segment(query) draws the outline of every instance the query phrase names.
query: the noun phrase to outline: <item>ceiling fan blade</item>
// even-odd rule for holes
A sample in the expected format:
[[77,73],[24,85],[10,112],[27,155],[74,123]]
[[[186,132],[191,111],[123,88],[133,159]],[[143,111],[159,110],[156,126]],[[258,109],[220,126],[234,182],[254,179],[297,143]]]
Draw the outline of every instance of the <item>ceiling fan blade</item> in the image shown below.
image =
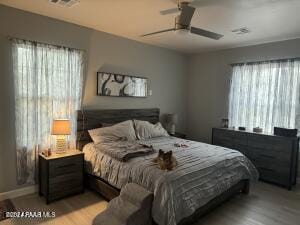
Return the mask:
[[191,33],[203,36],[209,38],[216,40],[218,40],[224,36],[225,35],[223,35],[209,31],[202,29],[194,27],[191,27],[190,31]]
[[189,5],[184,5],[182,8],[178,23],[182,25],[184,25],[189,26],[190,24],[195,11],[195,8],[193,7],[187,6]]
[[142,35],[141,36],[141,37],[150,36],[148,35],[153,35],[157,34],[171,31],[175,31],[175,29],[173,28],[169,29],[167,29],[155,32],[149,33]]
[[161,16],[162,15],[166,15],[176,13],[180,12],[179,11],[179,9],[177,8],[170,8],[172,9],[168,9],[160,11]]

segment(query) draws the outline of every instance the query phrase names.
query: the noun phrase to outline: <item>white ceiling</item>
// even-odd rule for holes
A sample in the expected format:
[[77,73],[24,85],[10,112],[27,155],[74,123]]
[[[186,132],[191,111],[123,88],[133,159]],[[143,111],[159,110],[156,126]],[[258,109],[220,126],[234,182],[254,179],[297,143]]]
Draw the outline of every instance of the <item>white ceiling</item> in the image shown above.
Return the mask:
[[[141,34],[173,27],[176,14],[164,15],[160,15],[159,11],[176,7],[175,0],[80,0],[80,3],[69,8],[59,6],[48,3],[48,0],[0,0],[0,3],[9,6],[66,21],[124,37],[146,43],[172,49],[186,53],[192,53],[204,51],[237,47],[277,41],[297,38],[300,37],[300,0],[199,0],[202,4],[196,11],[192,20],[192,25],[198,27],[225,35],[223,38],[217,41],[191,34],[180,34],[172,32],[145,37],[140,37]],[[231,32],[231,30],[241,27],[246,27],[250,29],[251,33],[242,35],[238,35]]]

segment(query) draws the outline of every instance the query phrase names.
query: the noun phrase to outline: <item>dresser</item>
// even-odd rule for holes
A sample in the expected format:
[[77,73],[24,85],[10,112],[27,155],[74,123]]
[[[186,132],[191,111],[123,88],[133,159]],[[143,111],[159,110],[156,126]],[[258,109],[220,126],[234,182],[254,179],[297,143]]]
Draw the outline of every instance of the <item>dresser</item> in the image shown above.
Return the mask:
[[46,157],[39,153],[39,194],[45,196],[47,204],[53,201],[73,194],[82,193],[84,189],[83,185],[83,181],[84,155],[81,151],[75,150],[67,150],[67,152],[62,154],[54,154],[48,157]]
[[277,136],[270,134],[263,134],[245,131],[241,131],[223,128],[212,128],[212,144],[237,150],[244,154],[248,158],[249,158],[256,167],[260,175],[260,180],[286,187],[290,190],[294,184],[296,184],[297,175],[299,144],[299,137],[287,137]]

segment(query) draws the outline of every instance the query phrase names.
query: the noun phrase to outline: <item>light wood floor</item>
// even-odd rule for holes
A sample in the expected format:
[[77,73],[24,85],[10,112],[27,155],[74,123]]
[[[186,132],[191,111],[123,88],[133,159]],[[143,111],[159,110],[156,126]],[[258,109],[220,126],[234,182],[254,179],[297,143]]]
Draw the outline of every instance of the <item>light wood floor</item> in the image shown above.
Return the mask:
[[[300,225],[300,187],[296,188],[292,191],[264,183],[260,182],[252,188],[250,195],[239,195],[225,203],[209,214],[198,221],[195,225]],[[101,198],[98,194],[87,190],[84,194],[71,197],[46,205],[44,199],[35,194],[21,197],[12,200],[17,210],[24,211],[55,211],[56,217],[52,219],[11,219],[0,222],[0,225],[8,224],[7,225],[39,224],[80,225],[86,225],[91,224],[92,219],[100,212],[106,208],[107,202]]]

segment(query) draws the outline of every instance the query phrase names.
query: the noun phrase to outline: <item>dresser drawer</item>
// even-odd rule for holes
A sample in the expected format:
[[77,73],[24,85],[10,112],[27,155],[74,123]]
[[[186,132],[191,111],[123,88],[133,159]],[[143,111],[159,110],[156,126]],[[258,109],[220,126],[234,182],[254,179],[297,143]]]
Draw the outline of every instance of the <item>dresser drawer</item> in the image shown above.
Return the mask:
[[279,158],[272,158],[266,155],[266,156],[255,157],[254,159],[249,158],[255,166],[259,172],[261,180],[275,183],[280,184],[285,186],[289,183],[290,171],[290,166],[289,161],[285,161]]
[[289,174],[283,171],[280,171],[268,168],[262,167],[257,167],[258,170],[260,175],[260,179],[264,181],[270,182],[278,184],[285,186],[287,186],[289,183]]
[[243,144],[239,144],[235,143],[232,148],[232,149],[237,150],[243,154],[248,157],[247,145]]
[[276,160],[268,158],[258,158],[254,159],[250,159],[253,164],[259,169],[271,170],[275,173],[279,173],[289,175],[290,171],[289,162],[283,162],[279,160]]
[[232,140],[228,140],[219,138],[218,137],[214,137],[213,142],[214,145],[216,145],[228,148],[233,148],[234,146]]
[[241,153],[246,154],[247,150],[247,134],[242,132],[233,131],[224,129],[214,129],[213,136],[213,144],[216,145],[229,148],[240,151]]
[[223,129],[214,129],[213,132],[214,138],[222,139],[227,140],[232,140],[233,137],[234,139],[235,133],[234,131],[231,131]]
[[264,149],[255,147],[248,147],[248,151],[247,152],[250,159],[255,160],[260,160],[268,162],[269,161],[274,164],[275,163],[286,163],[288,167],[289,163],[290,165],[291,158],[291,154],[287,154],[285,151],[279,152],[281,151],[276,151],[268,149]]
[[49,163],[49,178],[54,177],[66,174],[82,171],[83,169],[83,156],[81,155],[76,155],[78,156],[67,157],[57,160],[51,160]]
[[254,135],[249,135],[248,138],[248,144],[249,148],[253,148],[262,149],[266,151],[279,152],[284,152],[286,155],[291,154],[292,148],[293,150],[293,145],[292,141],[287,140],[289,139],[278,137],[272,136]]
[[233,142],[236,144],[243,145],[247,145],[247,133],[239,132],[235,132],[234,136],[233,137]]

